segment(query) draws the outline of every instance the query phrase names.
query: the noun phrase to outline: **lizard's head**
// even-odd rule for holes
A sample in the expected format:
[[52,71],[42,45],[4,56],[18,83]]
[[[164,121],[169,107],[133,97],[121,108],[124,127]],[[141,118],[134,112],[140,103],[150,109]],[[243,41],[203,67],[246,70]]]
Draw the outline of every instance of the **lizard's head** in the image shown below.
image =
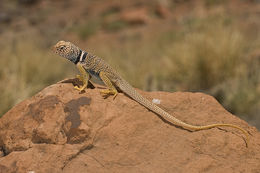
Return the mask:
[[79,48],[70,42],[63,41],[59,41],[56,45],[53,46],[52,50],[57,54],[73,62],[75,62],[78,56],[78,55],[80,52]]

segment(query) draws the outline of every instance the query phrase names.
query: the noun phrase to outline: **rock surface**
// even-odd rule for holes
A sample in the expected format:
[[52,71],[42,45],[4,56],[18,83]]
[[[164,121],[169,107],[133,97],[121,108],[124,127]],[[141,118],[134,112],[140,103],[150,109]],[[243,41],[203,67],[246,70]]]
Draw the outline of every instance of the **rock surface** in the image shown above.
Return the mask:
[[200,93],[188,93],[178,92],[174,93],[158,92],[139,92],[150,100],[154,98],[161,100],[161,107],[178,118],[191,124],[204,125],[219,122],[237,124],[250,132],[250,145],[246,148],[243,134],[233,128],[217,128],[195,132],[191,132],[164,122],[158,116],[121,93],[113,101],[112,97],[105,99],[99,94],[99,89],[87,89],[83,94],[73,89],[72,80],[68,80],[53,85],[46,88],[31,98],[21,102],[4,115],[0,120],[0,173],[33,171],[37,173],[56,172],[74,173],[89,172],[137,172],[141,173],[154,172],[238,172],[248,172],[255,173],[260,172],[260,134],[254,127],[250,127],[246,122],[228,113],[213,97]]

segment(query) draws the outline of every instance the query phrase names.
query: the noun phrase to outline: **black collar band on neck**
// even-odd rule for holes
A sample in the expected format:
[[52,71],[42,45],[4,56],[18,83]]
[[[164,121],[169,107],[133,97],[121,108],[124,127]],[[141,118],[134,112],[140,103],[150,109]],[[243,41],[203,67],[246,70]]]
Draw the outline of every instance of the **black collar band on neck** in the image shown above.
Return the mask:
[[75,61],[74,60],[74,64],[76,64],[80,61],[80,57],[81,57],[82,52],[81,49]]
[[84,62],[84,60],[85,60],[88,53],[86,52],[84,52],[83,56],[82,54],[82,59],[79,61]]

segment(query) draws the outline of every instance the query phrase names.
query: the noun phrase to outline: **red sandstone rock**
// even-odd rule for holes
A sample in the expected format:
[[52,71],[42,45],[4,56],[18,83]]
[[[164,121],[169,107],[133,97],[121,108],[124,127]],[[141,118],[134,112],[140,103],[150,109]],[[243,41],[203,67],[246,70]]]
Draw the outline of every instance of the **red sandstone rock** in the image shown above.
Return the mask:
[[99,89],[87,89],[85,93],[78,94],[71,83],[58,83],[46,88],[36,95],[15,106],[0,119],[0,173],[19,172],[51,173],[62,172],[68,173],[103,172],[145,172],[192,172],[260,172],[260,134],[255,128],[250,126],[244,121],[227,112],[213,97],[200,93],[178,92],[174,93],[158,92],[140,92],[150,100],[154,98],[161,100],[161,107],[178,118],[188,123],[199,125],[204,125],[214,123],[230,123],[238,125],[249,131],[251,140],[248,148],[245,147],[244,136],[237,130],[230,128],[217,128],[195,132],[191,132],[166,123],[156,115],[123,94],[119,94],[114,101],[111,97],[104,99],[99,93]]

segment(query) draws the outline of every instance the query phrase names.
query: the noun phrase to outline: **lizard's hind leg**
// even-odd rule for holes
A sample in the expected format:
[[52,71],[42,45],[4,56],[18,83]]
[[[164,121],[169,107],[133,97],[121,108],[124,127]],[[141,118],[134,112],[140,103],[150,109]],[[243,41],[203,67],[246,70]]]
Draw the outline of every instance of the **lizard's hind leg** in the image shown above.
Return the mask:
[[114,85],[113,85],[111,81],[104,72],[101,71],[100,73],[100,77],[101,79],[108,88],[109,89],[101,90],[100,93],[106,96],[109,95],[113,95],[113,99],[115,99],[116,95],[117,97],[118,92]]

